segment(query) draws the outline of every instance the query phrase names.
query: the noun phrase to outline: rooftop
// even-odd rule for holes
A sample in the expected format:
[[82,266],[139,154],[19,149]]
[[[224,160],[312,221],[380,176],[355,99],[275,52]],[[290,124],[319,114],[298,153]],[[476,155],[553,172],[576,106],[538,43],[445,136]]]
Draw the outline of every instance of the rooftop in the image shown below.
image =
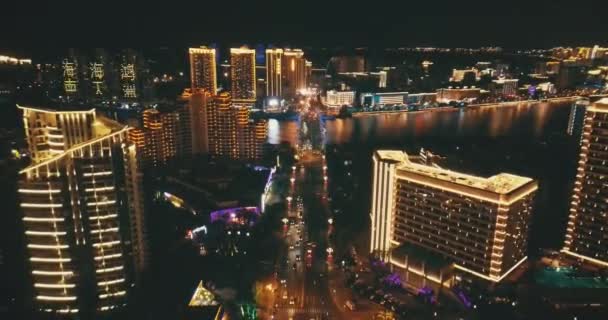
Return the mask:
[[80,106],[72,105],[74,106],[62,106],[61,109],[46,107],[25,106],[17,105],[18,108],[24,110],[28,110],[36,112],[49,113],[61,114],[74,113],[95,113],[95,108],[84,108]]
[[388,150],[378,150],[376,152],[381,159],[386,160],[396,161],[400,162],[397,168],[398,172],[408,172],[429,177],[434,179],[441,180],[473,188],[500,194],[507,194],[533,181],[533,179],[506,173],[502,173],[486,178],[457,172],[442,168],[429,166],[412,162],[404,151]]
[[591,105],[588,109],[588,111],[599,112],[604,112],[604,113],[608,112],[608,98],[602,98]]

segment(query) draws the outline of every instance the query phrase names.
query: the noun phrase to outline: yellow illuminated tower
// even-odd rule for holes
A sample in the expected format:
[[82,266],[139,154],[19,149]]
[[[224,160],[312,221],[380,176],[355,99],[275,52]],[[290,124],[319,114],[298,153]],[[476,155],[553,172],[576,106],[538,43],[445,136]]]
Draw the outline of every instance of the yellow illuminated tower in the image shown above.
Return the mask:
[[[85,111],[58,111],[18,106],[23,112],[26,137],[32,154],[33,164],[20,171],[18,194],[26,240],[27,256],[31,270],[34,306],[40,311],[65,314],[87,314],[112,310],[124,306],[128,289],[145,267],[147,253],[141,182],[136,149],[128,140],[129,128],[105,118],[96,116],[94,109]],[[85,286],[91,294],[80,295]],[[46,146],[37,143],[42,140]]]
[[142,113],[142,120],[143,124],[142,128],[132,129],[129,134],[130,139],[136,146],[146,167],[156,167],[166,165],[171,160],[177,158],[189,157],[192,153],[192,135],[191,124],[189,105],[180,103],[176,105],[161,105],[156,108],[145,109]]
[[199,48],[189,48],[191,84],[192,90],[202,89],[214,96],[217,92],[217,80],[216,57],[216,49],[203,46]]
[[256,89],[255,54],[255,50],[246,48],[231,48],[231,94],[233,103],[238,104],[250,105],[254,103],[256,99]]
[[250,108],[242,105],[234,105],[231,100],[230,94],[223,92],[214,97],[209,105],[208,112],[208,131],[209,151],[212,156],[244,160],[260,160],[263,156],[263,147],[267,139],[267,124],[265,120],[259,120],[255,121],[250,118]]
[[282,67],[285,90],[285,94],[291,96],[295,96],[299,90],[305,89],[307,87],[306,72],[306,61],[304,58],[304,52],[299,49],[286,49],[283,54],[283,60]]
[[213,97],[208,109],[208,116],[209,150],[211,155],[230,158],[236,158],[237,153],[236,142],[236,135],[235,122],[232,113],[232,102],[230,94],[226,92],[222,92]]
[[209,137],[208,118],[209,106],[212,101],[212,95],[205,90],[200,89],[190,90],[186,89],[180,97],[181,100],[187,103],[190,121],[192,148],[192,154],[196,155],[209,153]]
[[585,112],[580,155],[571,204],[569,219],[566,232],[565,243],[562,251],[569,255],[604,267],[608,266],[608,240],[606,236],[608,229],[608,223],[606,205],[608,201],[608,195],[605,191],[605,182],[608,177],[608,167],[606,163],[608,159],[608,131],[604,129],[608,120],[608,99],[604,98],[589,106]]
[[282,61],[283,49],[266,49],[266,96],[281,97],[282,85],[281,81],[282,79]]
[[[379,150],[373,154],[373,175],[370,252],[378,253],[391,264],[417,274],[425,273],[424,269],[412,268],[413,264],[408,258],[401,260],[390,253],[394,248],[403,247],[416,248],[441,257],[450,262],[456,270],[493,282],[499,282],[526,260],[528,229],[534,195],[538,187],[537,182],[529,178],[503,173],[486,178],[469,175],[414,162],[403,151]],[[428,279],[445,285],[442,278],[424,275]]]

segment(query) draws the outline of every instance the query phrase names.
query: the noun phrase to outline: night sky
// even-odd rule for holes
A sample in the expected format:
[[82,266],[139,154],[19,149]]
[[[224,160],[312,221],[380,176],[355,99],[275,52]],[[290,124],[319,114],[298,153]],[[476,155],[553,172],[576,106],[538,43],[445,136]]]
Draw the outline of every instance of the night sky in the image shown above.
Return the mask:
[[343,46],[418,46],[469,47],[498,45],[508,48],[540,48],[561,45],[574,45],[608,44],[608,19],[604,16],[608,6],[605,0],[580,0],[574,1],[556,0],[416,1],[270,1],[227,1],[200,1],[187,5],[178,1],[144,2],[138,4],[110,1],[94,1],[66,6],[51,2],[44,4],[22,1],[3,4],[0,16],[0,50],[29,55],[69,47],[154,47],[163,45],[182,47],[212,42],[232,45],[244,43],[271,43],[330,47]]

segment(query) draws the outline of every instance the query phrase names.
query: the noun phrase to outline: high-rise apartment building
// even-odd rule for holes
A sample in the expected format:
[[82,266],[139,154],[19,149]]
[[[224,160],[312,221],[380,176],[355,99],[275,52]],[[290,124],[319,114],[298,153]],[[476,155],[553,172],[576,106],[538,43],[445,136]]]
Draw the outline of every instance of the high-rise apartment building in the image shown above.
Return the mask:
[[241,104],[250,105],[256,101],[256,79],[255,56],[255,50],[246,48],[230,48],[231,60],[231,90],[232,102],[236,104]]
[[575,137],[580,140],[583,132],[583,128],[585,120],[585,114],[589,103],[585,100],[579,100],[574,103],[571,108],[568,121],[567,132],[568,135]]
[[[83,318],[92,317],[92,313],[107,311],[124,306],[130,285],[146,265],[146,253],[145,228],[141,196],[141,177],[137,161],[136,149],[127,139],[129,128],[102,117],[95,116],[94,110],[82,111],[54,111],[19,106],[23,110],[26,137],[32,151],[33,163],[21,171],[18,191],[27,247],[27,255],[31,272],[34,306],[41,311],[66,314],[80,314]],[[45,152],[52,147],[54,152]],[[53,130],[50,134],[44,130]],[[39,145],[38,141],[47,141]]]
[[283,49],[266,49],[266,96],[280,97],[282,92],[282,69]]
[[238,105],[233,105],[229,93],[221,93],[212,98],[213,102],[209,104],[208,115],[209,150],[211,155],[233,159],[250,160],[260,160],[263,156],[263,147],[267,139],[267,124],[265,120],[259,120],[255,121],[250,118],[249,111],[249,107]]
[[606,236],[608,231],[607,207],[608,195],[604,186],[608,173],[606,162],[608,158],[608,130],[605,129],[608,124],[608,99],[604,98],[594,103],[586,110],[582,135],[580,155],[571,204],[569,219],[566,232],[565,243],[562,251],[567,254],[601,266],[608,266],[608,240]]
[[209,106],[212,101],[212,95],[204,90],[190,90],[186,89],[180,98],[183,101],[188,104],[188,108],[190,121],[192,148],[192,154],[195,155],[209,153],[209,142],[208,119]]
[[235,123],[232,116],[232,102],[230,94],[226,92],[222,92],[212,98],[212,102],[209,106],[208,111],[209,150],[211,155],[230,158],[236,158],[237,153],[236,140],[236,130]]
[[199,48],[189,48],[190,67],[191,85],[192,90],[202,89],[214,96],[217,92],[217,78],[216,55],[216,48],[201,47]]
[[299,49],[285,49],[283,56],[283,72],[285,91],[286,94],[292,96],[296,95],[298,91],[307,88],[307,80],[306,61],[304,58],[304,52]]
[[533,198],[538,187],[536,181],[529,178],[503,173],[487,178],[483,178],[412,162],[406,153],[401,151],[382,150],[374,152],[373,163],[373,177],[370,252],[378,253],[392,263],[400,264],[387,257],[392,249],[403,245],[412,246],[451,261],[453,268],[493,282],[500,281],[526,259],[528,228]]
[[146,167],[156,167],[166,165],[169,161],[178,157],[186,157],[192,154],[192,138],[190,112],[188,104],[183,105],[180,103],[176,105],[160,105],[155,108],[147,109],[142,112],[142,120],[143,124],[142,128],[134,129],[129,132],[130,140],[135,144],[142,156],[142,159]]

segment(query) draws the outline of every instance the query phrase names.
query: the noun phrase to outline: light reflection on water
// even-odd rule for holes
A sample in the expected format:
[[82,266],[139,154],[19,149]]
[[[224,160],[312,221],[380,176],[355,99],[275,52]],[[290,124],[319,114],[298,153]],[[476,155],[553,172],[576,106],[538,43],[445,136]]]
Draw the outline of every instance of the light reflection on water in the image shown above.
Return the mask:
[[[474,137],[491,137],[518,136],[537,139],[544,135],[549,124],[553,130],[565,130],[567,123],[563,120],[569,110],[570,103],[536,103],[534,104],[524,104],[502,107],[490,107],[474,109],[449,109],[434,111],[415,112],[392,114],[368,115],[325,122],[325,133],[323,139],[326,144],[363,143],[371,143],[387,141],[407,141],[418,138],[439,137],[451,139]],[[269,119],[268,143],[275,144],[285,141],[295,145],[298,141],[298,121],[280,121]]]

